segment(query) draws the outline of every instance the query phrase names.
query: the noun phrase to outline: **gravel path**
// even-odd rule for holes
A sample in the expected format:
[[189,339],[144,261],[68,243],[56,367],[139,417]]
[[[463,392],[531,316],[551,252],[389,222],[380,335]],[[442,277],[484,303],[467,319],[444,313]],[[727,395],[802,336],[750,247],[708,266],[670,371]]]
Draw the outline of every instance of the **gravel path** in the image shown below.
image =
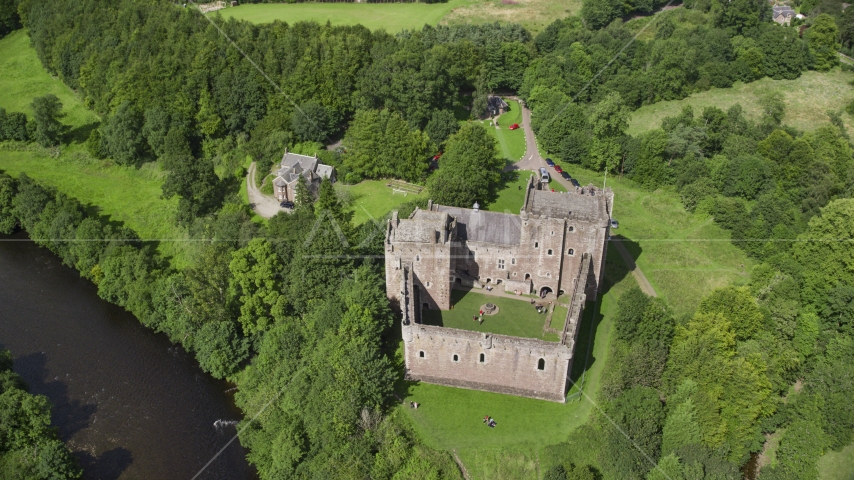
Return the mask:
[[278,213],[284,210],[279,206],[279,202],[273,197],[268,196],[261,193],[254,181],[256,166],[254,161],[249,167],[246,179],[248,199],[251,208],[260,216],[266,218],[270,218],[274,216]]

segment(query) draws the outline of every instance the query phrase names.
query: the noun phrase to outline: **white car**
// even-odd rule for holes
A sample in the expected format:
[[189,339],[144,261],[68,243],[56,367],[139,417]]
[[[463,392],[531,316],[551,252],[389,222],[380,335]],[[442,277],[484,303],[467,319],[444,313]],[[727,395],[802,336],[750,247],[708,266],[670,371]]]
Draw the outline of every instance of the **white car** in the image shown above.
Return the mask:
[[610,222],[610,226],[612,229],[616,229],[619,228],[619,223],[617,220],[613,219],[611,219]]

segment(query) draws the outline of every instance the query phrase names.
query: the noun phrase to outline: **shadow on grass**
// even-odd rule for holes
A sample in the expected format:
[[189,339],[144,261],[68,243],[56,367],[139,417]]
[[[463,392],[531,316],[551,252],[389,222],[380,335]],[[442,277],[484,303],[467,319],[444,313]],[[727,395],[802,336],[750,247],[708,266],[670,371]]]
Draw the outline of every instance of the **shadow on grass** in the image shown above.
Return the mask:
[[87,124],[71,128],[62,135],[62,144],[70,144],[75,143],[82,144],[88,139],[91,134],[91,132],[100,126],[100,121]]

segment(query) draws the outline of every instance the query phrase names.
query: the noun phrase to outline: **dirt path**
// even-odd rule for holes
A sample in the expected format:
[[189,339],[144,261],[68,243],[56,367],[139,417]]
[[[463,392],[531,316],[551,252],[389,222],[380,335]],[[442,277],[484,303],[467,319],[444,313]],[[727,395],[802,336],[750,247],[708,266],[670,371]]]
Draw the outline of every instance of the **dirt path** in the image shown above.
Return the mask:
[[637,265],[635,261],[623,244],[621,238],[612,238],[610,241],[615,247],[621,256],[637,282],[642,291],[646,294],[655,297],[658,296],[653,287],[644,274]]
[[256,164],[254,161],[249,167],[246,179],[247,191],[248,200],[251,208],[260,216],[264,218],[270,218],[282,211],[278,201],[274,198],[261,193],[254,180],[255,176]]
[[[538,147],[534,133],[530,126],[531,124],[531,111],[517,98],[512,99],[519,101],[522,106],[522,111],[523,127],[525,131],[526,143],[526,152],[522,159],[511,166],[510,169],[517,170],[528,170],[536,173],[540,167],[547,167],[544,159],[539,153]],[[614,239],[611,242],[617,249],[627,266],[631,271],[637,282],[644,293],[651,296],[657,296],[653,287],[619,239]],[[553,183],[556,181],[562,185],[569,191],[573,191],[575,188],[572,183],[557,174],[551,177]]]

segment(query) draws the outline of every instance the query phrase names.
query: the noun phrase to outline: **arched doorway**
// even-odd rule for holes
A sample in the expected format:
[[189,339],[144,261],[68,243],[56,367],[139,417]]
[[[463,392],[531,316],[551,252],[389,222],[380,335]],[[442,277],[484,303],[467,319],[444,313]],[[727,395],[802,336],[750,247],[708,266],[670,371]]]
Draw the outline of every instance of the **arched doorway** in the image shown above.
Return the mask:
[[547,295],[552,293],[552,289],[547,286],[545,286],[540,289],[539,297],[542,298],[546,297]]
[[526,273],[524,278],[525,280],[529,280],[531,277],[532,276],[528,273]]

